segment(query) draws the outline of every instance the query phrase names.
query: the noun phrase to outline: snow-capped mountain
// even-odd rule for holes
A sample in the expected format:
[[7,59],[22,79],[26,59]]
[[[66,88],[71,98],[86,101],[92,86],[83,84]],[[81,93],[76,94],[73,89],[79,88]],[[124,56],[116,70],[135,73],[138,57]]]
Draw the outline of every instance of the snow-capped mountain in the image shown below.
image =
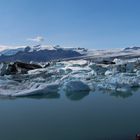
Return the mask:
[[0,55],[4,55],[8,56],[13,55],[20,51],[24,51],[24,48],[19,48],[15,49],[7,49],[0,52]]
[[0,50],[0,55],[6,55],[7,56],[14,55],[19,52],[23,52],[26,51],[30,52],[42,50],[48,49],[46,50],[52,50],[55,48],[53,46],[43,45],[45,46],[38,45],[34,45],[36,46],[14,46],[10,47]]
[[125,51],[129,51],[136,50],[140,50],[140,47],[135,46],[133,47],[128,47],[123,50]]
[[85,50],[84,49],[74,48],[63,48],[58,45],[56,46],[41,45],[37,45],[35,46],[29,46],[15,47],[15,49],[11,48],[10,50],[10,48],[0,51],[0,62],[4,61],[5,62],[22,61],[28,62],[31,61],[35,61],[39,62],[44,61],[48,61],[60,59],[75,57],[81,56],[84,54],[81,52],[85,52]]

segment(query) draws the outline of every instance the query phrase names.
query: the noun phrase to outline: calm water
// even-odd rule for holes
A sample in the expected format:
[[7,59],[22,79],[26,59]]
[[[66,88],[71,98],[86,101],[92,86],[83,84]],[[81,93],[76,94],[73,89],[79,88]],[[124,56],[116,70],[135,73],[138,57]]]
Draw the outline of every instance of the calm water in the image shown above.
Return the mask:
[[140,92],[137,91],[133,94],[129,93],[127,94],[123,94],[119,93],[113,94],[97,92],[91,93],[63,94],[65,93],[57,94],[53,94],[48,96],[42,97],[18,98],[9,99],[1,97],[0,102],[0,140],[131,140],[135,139],[135,135],[140,132]]

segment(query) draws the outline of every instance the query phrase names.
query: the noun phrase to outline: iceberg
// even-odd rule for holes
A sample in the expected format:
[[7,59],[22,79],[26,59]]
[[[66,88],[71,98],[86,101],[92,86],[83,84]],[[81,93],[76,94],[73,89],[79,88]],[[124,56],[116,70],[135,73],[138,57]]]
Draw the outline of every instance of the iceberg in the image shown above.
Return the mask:
[[63,89],[68,93],[75,92],[86,91],[90,91],[90,89],[88,85],[82,81],[78,80],[70,80],[72,81],[65,82],[63,86],[64,86]]
[[41,63],[37,65],[32,65],[34,64],[28,65],[27,73],[23,73],[18,69],[18,73],[10,73],[10,74],[6,72],[9,65],[8,63],[1,63],[0,66],[0,96],[22,96],[41,95],[45,95],[57,93],[61,91],[65,92],[69,98],[77,97],[75,96],[76,92],[80,97],[84,96],[83,92],[88,93],[95,90],[101,90],[105,91],[108,90],[114,92],[126,92],[131,91],[134,87],[140,87],[140,66],[139,59],[132,59],[124,60],[118,59],[114,59],[115,64],[110,63],[104,64],[96,62],[92,62],[91,60],[74,60],[68,61],[54,62],[50,63],[47,67],[43,67],[47,64],[45,63]]

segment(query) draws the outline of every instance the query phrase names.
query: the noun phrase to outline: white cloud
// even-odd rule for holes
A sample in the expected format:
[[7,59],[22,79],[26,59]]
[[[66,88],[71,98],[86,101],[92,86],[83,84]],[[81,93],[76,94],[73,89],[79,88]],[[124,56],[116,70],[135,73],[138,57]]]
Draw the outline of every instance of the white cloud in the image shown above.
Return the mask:
[[45,41],[44,40],[44,38],[40,36],[38,36],[34,38],[30,38],[26,40],[30,41],[37,42],[37,43]]

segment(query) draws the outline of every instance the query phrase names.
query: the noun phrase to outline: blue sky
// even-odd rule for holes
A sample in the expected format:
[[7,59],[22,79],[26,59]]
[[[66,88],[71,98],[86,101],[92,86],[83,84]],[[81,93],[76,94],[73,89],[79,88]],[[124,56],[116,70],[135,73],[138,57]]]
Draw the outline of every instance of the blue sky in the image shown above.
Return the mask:
[[63,46],[82,47],[93,48],[97,49],[112,48],[117,48],[133,46],[133,45],[140,46],[140,0],[0,0],[0,45],[28,45],[29,41],[27,41],[27,38],[33,38],[37,36],[43,36],[45,39],[44,44],[52,44],[54,45],[59,44]]

